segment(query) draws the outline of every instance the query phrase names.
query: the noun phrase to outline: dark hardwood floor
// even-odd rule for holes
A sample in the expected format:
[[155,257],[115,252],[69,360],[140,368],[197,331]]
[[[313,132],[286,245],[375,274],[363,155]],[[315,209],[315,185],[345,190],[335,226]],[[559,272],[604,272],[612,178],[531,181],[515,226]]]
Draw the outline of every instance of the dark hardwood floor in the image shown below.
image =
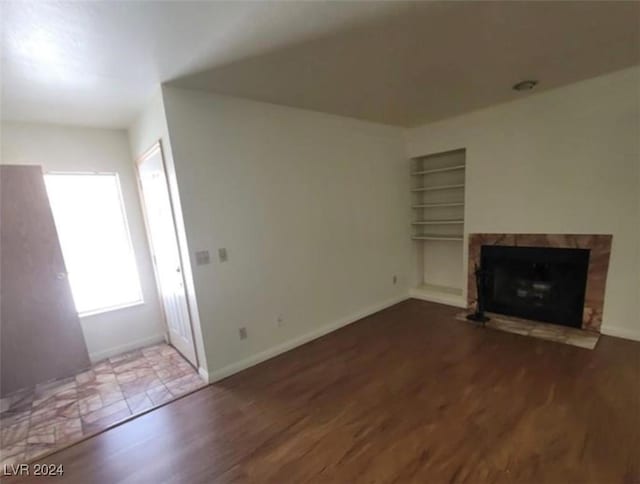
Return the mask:
[[[519,483],[640,483],[640,343],[603,336],[594,351],[471,326],[453,318],[459,310],[411,299],[234,376],[43,460],[64,465],[64,476],[50,482],[93,483],[328,482]],[[9,482],[47,482],[26,476]]]

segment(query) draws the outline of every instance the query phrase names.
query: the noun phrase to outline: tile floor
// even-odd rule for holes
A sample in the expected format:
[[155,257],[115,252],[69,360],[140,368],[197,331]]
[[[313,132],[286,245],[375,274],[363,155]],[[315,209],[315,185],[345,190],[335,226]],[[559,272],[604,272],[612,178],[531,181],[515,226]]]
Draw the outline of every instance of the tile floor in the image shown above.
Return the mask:
[[9,408],[0,414],[0,464],[13,464],[25,462],[107,428],[124,419],[152,408],[205,385],[195,369],[171,346],[160,344],[116,356],[95,364],[89,370],[72,377],[40,384],[33,388],[22,390],[3,399]]

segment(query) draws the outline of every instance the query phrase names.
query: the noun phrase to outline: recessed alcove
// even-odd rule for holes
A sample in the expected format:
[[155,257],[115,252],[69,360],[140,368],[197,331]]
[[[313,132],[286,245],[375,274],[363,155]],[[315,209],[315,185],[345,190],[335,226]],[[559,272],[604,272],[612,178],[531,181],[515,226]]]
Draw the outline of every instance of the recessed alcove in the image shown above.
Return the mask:
[[456,150],[412,158],[412,209],[414,213],[412,238],[415,242],[418,284],[411,292],[412,297],[458,306],[464,307],[463,288],[465,283],[463,261],[466,156],[464,148]]

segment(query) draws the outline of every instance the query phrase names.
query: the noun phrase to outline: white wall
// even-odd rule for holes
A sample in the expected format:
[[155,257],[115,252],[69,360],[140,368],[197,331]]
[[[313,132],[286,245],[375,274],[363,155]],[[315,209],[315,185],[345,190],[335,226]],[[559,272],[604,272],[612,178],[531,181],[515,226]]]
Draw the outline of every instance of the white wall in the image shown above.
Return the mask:
[[[212,264],[194,267],[194,278],[211,378],[220,377],[407,297],[411,266],[411,244],[409,236],[409,170],[400,129],[311,112],[190,90],[164,88],[164,101],[187,236],[193,260],[193,251],[207,249],[211,252]],[[217,248],[228,249],[229,262],[218,262]],[[237,333],[240,326],[248,329],[248,340],[241,341]]]
[[501,105],[406,131],[407,150],[410,157],[466,147],[466,187],[465,232],[530,233],[596,233],[613,234],[613,246],[607,285],[602,332],[640,339],[640,317],[637,309],[640,283],[640,69],[636,67],[525,98],[520,101]]
[[1,159],[3,164],[35,164],[43,166],[45,171],[97,171],[118,172],[145,304],[80,318],[90,357],[94,361],[131,349],[164,340],[164,330],[136,185],[134,167],[129,151],[127,135],[124,130],[94,129],[41,124],[15,123],[2,123]]

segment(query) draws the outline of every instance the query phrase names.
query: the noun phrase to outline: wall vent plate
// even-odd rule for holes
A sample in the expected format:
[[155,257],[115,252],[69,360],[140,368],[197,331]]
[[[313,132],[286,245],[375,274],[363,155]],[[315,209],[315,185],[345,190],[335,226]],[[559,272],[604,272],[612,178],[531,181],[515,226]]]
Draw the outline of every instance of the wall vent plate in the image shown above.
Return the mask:
[[205,265],[210,263],[210,255],[208,250],[204,250],[200,251],[195,252],[196,261],[196,265]]

